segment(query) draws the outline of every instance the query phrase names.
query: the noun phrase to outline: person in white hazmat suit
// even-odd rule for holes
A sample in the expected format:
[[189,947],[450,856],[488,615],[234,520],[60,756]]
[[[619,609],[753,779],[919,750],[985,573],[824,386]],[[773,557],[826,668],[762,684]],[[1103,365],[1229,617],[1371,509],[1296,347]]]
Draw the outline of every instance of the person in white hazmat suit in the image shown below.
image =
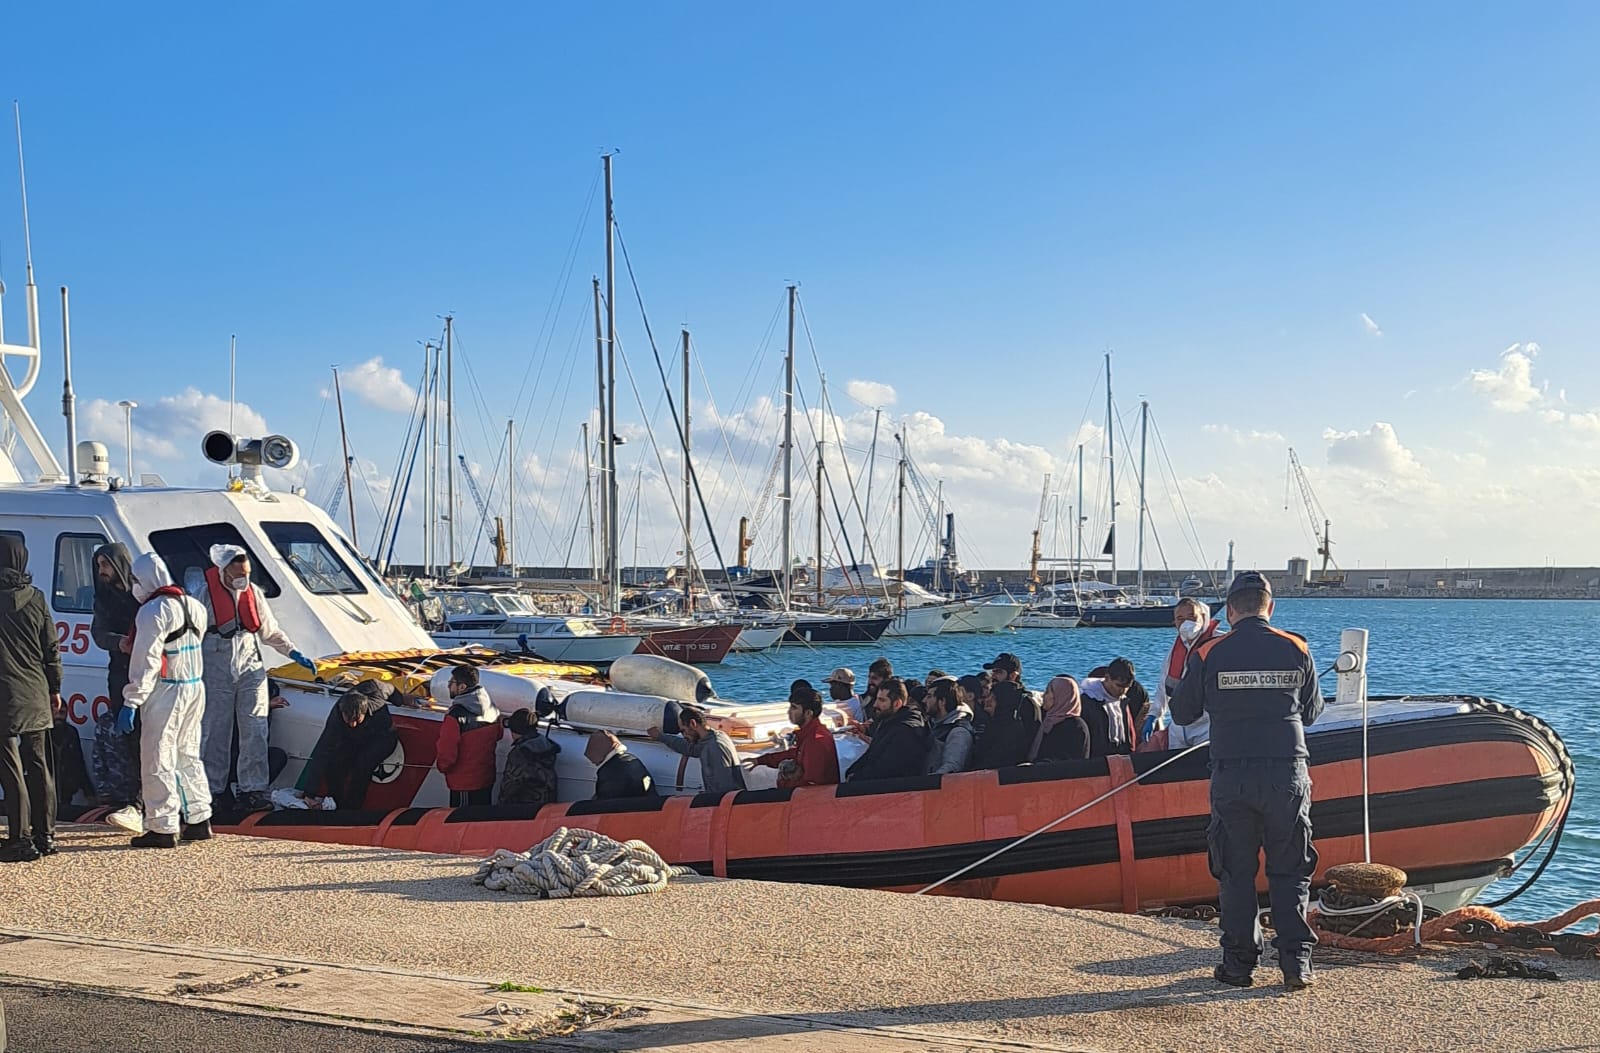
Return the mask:
[[205,623],[205,607],[174,585],[164,561],[154,553],[143,553],[132,563],[132,594],[140,604],[134,623],[129,677],[116,727],[123,735],[133,733],[136,713],[141,714],[140,760],[145,832],[130,841],[135,848],[175,848],[180,834],[185,841],[210,839],[211,795],[200,753],[201,726],[206,703],[200,642]]
[[238,732],[237,786],[236,805],[246,811],[270,811],[268,744],[269,699],[266,666],[262,653],[263,643],[314,673],[316,664],[302,654],[279,627],[259,587],[250,582],[250,558],[242,547],[224,544],[212,546],[209,553],[213,566],[205,569],[203,583],[196,596],[205,605],[209,618],[202,645],[207,702],[201,748],[208,779],[220,797],[228,792],[234,730]]

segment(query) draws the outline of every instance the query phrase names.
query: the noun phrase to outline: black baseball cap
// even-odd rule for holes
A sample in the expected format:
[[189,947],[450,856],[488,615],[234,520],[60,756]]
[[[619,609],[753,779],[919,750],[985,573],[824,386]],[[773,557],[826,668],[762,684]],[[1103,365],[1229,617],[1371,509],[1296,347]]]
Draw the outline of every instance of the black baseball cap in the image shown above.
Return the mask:
[[1001,652],[994,661],[983,665],[984,670],[999,670],[1021,672],[1021,663],[1017,656],[1009,652]]
[[1261,591],[1270,597],[1273,592],[1269,581],[1264,575],[1256,571],[1246,571],[1237,575],[1230,584],[1227,595],[1231,599],[1235,594],[1245,591]]

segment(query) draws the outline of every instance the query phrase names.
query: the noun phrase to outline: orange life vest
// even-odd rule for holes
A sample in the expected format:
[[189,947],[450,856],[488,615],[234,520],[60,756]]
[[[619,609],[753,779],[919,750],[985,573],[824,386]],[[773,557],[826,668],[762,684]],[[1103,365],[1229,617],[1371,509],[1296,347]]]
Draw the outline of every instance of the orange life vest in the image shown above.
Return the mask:
[[205,571],[209,600],[213,611],[215,631],[224,638],[231,638],[242,630],[249,633],[257,633],[262,625],[254,588],[248,584],[240,595],[240,601],[236,604],[231,590],[223,584],[219,568],[209,567]]

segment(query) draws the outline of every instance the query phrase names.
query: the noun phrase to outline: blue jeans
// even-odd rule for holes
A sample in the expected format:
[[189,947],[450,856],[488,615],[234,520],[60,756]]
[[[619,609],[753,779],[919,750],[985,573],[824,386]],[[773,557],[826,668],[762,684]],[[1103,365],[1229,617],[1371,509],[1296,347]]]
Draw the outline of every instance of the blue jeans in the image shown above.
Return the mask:
[[1287,971],[1307,968],[1316,939],[1305,921],[1311,878],[1317,863],[1310,822],[1311,784],[1305,760],[1214,761],[1210,787],[1212,814],[1208,832],[1209,868],[1219,882],[1223,968],[1232,974],[1248,973],[1257,963],[1260,933],[1256,921],[1257,904],[1256,881],[1263,850],[1280,967]]

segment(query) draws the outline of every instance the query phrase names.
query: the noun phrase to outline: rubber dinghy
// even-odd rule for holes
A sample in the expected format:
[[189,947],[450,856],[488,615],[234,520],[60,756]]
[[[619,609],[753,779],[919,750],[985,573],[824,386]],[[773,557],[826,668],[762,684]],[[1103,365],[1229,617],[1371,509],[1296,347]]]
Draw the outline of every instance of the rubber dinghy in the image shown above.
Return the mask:
[[[259,813],[221,827],[238,834],[482,856],[502,847],[522,850],[562,827],[590,829],[619,840],[644,839],[668,861],[714,876],[910,891],[938,881],[1148,771],[1149,777],[938,889],[943,894],[1125,912],[1216,899],[1207,863],[1208,771],[1203,749],[1150,772],[1174,754],[1158,753],[828,787],[748,790],[722,796],[689,793],[649,799],[450,809],[409,807],[405,777],[372,789],[368,802],[397,806],[367,811]],[[1571,800],[1575,772],[1566,748],[1554,731],[1535,717],[1485,699],[1460,695],[1372,699],[1368,734],[1372,857],[1403,868],[1429,905],[1450,910],[1510,871],[1515,854],[1551,836]],[[1331,866],[1363,859],[1362,730],[1359,706],[1331,705],[1307,735],[1314,788],[1313,821],[1321,873]],[[431,757],[431,739],[412,717],[399,715],[407,770]],[[562,771],[563,795],[572,789],[569,770]]]

